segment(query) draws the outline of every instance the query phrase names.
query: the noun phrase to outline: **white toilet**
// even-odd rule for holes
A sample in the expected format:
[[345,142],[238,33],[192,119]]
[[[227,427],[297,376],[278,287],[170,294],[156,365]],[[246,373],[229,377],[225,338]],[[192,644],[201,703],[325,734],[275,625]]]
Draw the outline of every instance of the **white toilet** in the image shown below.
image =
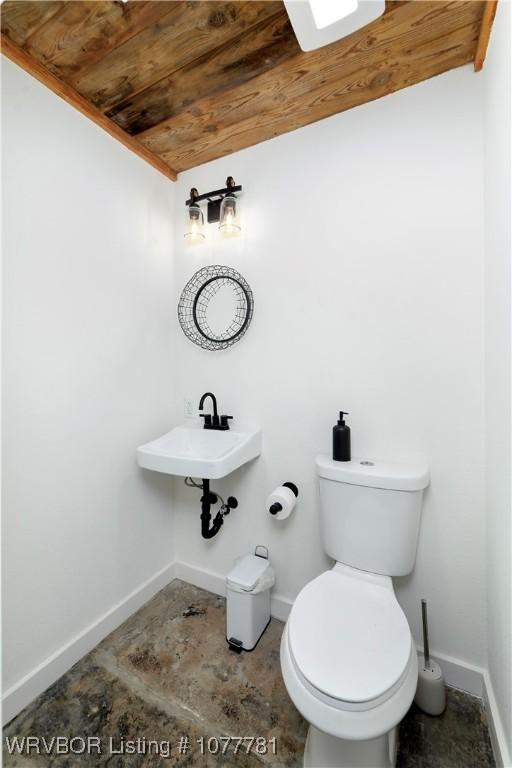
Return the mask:
[[397,465],[363,461],[338,462],[321,455],[316,461],[320,490],[320,515],[324,549],[336,562],[333,568],[307,584],[297,596],[283,633],[281,645],[281,669],[288,693],[297,708],[310,724],[304,755],[304,765],[308,768],[388,768],[395,765],[397,726],[411,705],[417,685],[417,655],[408,622],[395,596],[391,577],[409,574],[414,566],[421,511],[423,490],[430,480],[426,466]]

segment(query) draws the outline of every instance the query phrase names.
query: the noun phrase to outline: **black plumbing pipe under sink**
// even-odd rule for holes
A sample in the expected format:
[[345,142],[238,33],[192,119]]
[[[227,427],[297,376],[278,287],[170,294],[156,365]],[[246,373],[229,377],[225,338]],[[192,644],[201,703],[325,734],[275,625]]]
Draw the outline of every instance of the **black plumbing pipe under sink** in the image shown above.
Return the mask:
[[222,526],[223,522],[223,516],[220,511],[217,513],[210,528],[211,516],[211,504],[217,500],[216,496],[210,492],[210,484],[209,479],[203,479],[202,483],[203,493],[201,500],[201,530],[202,536],[206,539],[211,539],[216,535]]

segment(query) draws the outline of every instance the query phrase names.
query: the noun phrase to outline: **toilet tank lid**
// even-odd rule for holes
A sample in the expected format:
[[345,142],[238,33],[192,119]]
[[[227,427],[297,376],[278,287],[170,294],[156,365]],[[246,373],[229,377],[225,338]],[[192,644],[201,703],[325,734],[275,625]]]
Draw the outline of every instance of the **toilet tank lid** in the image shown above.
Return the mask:
[[320,477],[335,481],[354,485],[391,490],[418,491],[428,486],[430,480],[428,467],[423,464],[412,465],[387,463],[375,460],[355,458],[347,462],[335,461],[325,454],[321,454],[316,457],[317,472]]

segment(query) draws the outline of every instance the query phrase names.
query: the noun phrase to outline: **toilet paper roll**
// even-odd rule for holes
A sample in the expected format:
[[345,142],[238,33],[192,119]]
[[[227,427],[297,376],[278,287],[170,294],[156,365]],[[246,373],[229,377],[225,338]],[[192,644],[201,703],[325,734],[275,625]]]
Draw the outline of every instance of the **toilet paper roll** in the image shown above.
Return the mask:
[[266,508],[272,517],[279,520],[286,519],[291,513],[295,506],[297,500],[297,496],[292,489],[284,485],[275,489],[268,497],[266,503]]

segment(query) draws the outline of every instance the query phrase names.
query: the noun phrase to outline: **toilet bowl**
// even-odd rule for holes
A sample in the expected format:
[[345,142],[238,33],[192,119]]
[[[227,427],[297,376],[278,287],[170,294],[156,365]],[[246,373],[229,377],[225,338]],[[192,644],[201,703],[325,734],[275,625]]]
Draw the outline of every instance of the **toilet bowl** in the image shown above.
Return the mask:
[[410,707],[415,693],[417,680],[417,657],[408,623],[395,597],[390,577],[367,573],[338,563],[334,568],[309,583],[298,596],[291,611],[281,642],[281,668],[286,687],[294,704],[311,725],[303,765],[319,767],[335,766],[383,768],[395,765],[395,728]]
[[341,463],[319,455],[317,465],[320,482],[320,518],[325,551],[335,559],[335,566],[309,582],[298,595],[291,610],[281,641],[281,666],[283,678],[290,697],[299,711],[310,724],[304,755],[305,768],[391,768],[395,765],[398,725],[412,703],[416,690],[418,671],[416,650],[407,620],[395,596],[391,576],[410,573],[415,561],[423,489],[428,485],[428,470],[423,466],[414,467],[355,460]]

